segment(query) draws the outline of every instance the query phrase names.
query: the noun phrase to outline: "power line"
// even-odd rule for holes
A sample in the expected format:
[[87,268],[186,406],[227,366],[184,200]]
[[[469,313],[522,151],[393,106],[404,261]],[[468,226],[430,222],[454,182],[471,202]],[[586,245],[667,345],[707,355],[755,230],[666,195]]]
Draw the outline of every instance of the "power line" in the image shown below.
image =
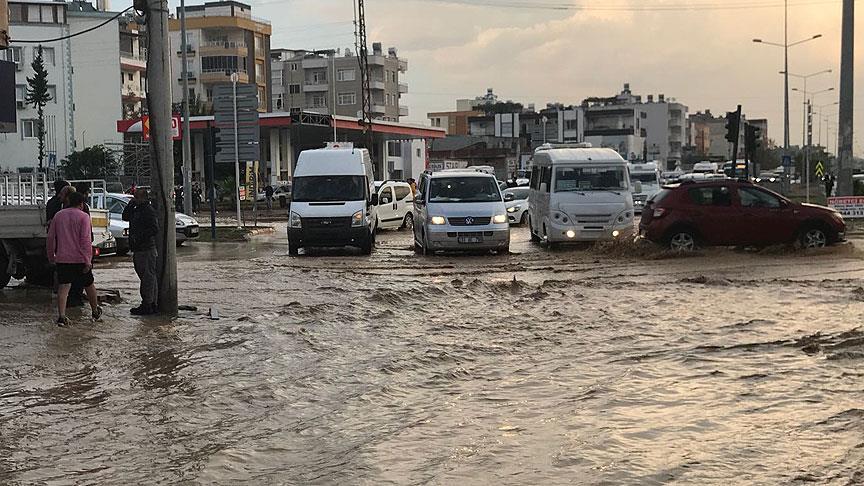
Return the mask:
[[76,37],[95,30],[104,26],[119,18],[119,17],[133,8],[134,7],[130,6],[100,24],[76,33],[56,38],[43,40],[18,40],[16,39],[10,40],[10,43],[29,44],[41,44],[60,41]]
[[[719,2],[708,2],[688,4],[650,5],[610,5],[600,6],[582,5],[574,3],[548,2],[539,3],[516,0],[495,1],[491,0],[423,0],[429,2],[480,7],[489,7],[534,10],[583,11],[628,12],[643,12],[666,11],[679,12],[696,11],[743,10],[781,8],[785,5],[775,0],[765,3],[748,2],[744,3]],[[831,4],[838,4],[841,0],[802,0],[789,3],[789,7]]]

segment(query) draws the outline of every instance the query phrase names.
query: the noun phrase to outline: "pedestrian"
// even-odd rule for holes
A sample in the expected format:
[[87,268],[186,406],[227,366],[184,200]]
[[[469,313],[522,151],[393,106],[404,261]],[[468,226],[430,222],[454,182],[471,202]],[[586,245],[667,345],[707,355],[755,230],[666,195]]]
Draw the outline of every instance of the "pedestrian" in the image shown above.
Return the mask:
[[200,205],[202,198],[202,192],[199,184],[197,182],[193,185],[192,192],[192,203],[193,213],[197,214],[199,210]]
[[416,197],[417,189],[416,180],[410,177],[407,181],[411,189],[412,193],[412,197]]
[[81,193],[84,197],[84,209],[83,209],[85,213],[90,214],[90,208],[89,204],[91,197],[91,189],[89,184],[83,183],[79,183],[75,188],[76,192]]
[[272,206],[274,191],[275,193],[273,186],[268,184],[264,189],[267,208],[269,210],[267,211],[272,210]]
[[184,201],[183,186],[175,186],[175,211],[178,213],[182,213],[184,208]]
[[129,202],[122,215],[123,220],[129,222],[129,235],[130,249],[133,253],[133,262],[136,273],[140,280],[141,306],[131,309],[131,314],[140,316],[151,315],[158,313],[157,300],[158,291],[157,272],[157,260],[158,256],[156,240],[158,232],[158,224],[156,212],[150,201],[150,195],[148,190],[140,187],[136,192],[133,200]]
[[125,193],[126,194],[130,195],[134,195],[134,194],[136,190],[136,185],[134,182],[130,187]]
[[55,180],[54,185],[55,195],[48,200],[46,204],[46,222],[50,224],[51,221],[58,212],[63,209],[63,205],[64,201],[61,193],[63,189],[71,185],[65,180]]
[[99,307],[92,269],[92,232],[90,218],[83,210],[85,198],[83,194],[72,192],[68,198],[68,207],[58,212],[53,219],[49,229],[47,241],[47,255],[50,262],[56,264],[58,283],[58,313],[57,326],[64,327],[71,323],[66,314],[67,300],[73,284],[77,284],[85,290],[91,307],[93,321],[99,321],[103,310]]
[[832,193],[834,186],[834,178],[832,174],[828,174],[824,179],[826,197],[832,197]]
[[[69,294],[67,301],[67,307],[83,307],[86,297],[84,287],[79,284],[79,282],[73,282]],[[88,202],[90,201],[91,193],[90,185],[85,183],[80,183],[73,187],[76,193],[83,195],[85,201],[82,209],[86,214],[90,215],[90,208]],[[91,246],[94,239],[91,232]]]

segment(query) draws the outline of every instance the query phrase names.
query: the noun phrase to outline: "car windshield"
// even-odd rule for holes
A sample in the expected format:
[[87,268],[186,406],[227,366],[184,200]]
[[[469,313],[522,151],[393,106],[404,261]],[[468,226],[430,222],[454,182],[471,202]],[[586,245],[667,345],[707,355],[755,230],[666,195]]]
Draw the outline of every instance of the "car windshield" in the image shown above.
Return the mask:
[[513,194],[515,200],[523,200],[528,199],[530,190],[527,188],[523,189],[509,189],[504,192],[505,196],[508,194]]
[[364,176],[354,176],[339,175],[335,176],[307,176],[295,178],[293,186],[293,202],[324,202],[357,201],[366,199],[365,180]]
[[500,192],[495,179],[491,177],[445,177],[432,179],[430,186],[429,202],[434,203],[488,202],[497,202],[502,200]]
[[623,167],[557,167],[555,173],[555,187],[554,192],[577,192],[610,190],[614,191],[627,189],[625,179],[625,171]]
[[644,173],[642,174],[631,174],[631,181],[634,182],[638,181],[643,184],[658,184],[658,176],[654,173]]

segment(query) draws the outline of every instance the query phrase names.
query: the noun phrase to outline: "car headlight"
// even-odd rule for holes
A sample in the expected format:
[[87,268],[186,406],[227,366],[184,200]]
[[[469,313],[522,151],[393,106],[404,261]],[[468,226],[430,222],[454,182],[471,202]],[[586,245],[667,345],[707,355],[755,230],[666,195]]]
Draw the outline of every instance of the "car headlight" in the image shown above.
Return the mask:
[[570,222],[569,217],[564,213],[557,211],[553,211],[552,216],[555,221],[558,222],[566,224]]
[[292,228],[301,228],[302,226],[302,221],[300,215],[295,212],[291,212],[290,214],[289,221],[289,227]]
[[517,206],[519,205],[508,208],[507,207],[507,212],[509,213],[513,213],[518,211],[521,210],[521,206]]
[[446,224],[446,220],[444,217],[440,216],[433,216],[430,221],[432,225],[442,225]]
[[365,226],[365,221],[364,212],[365,211],[361,210],[356,212],[352,215],[352,227],[361,227]]
[[493,223],[496,224],[500,224],[507,223],[508,221],[506,214],[498,214],[500,215],[495,215],[492,219]]

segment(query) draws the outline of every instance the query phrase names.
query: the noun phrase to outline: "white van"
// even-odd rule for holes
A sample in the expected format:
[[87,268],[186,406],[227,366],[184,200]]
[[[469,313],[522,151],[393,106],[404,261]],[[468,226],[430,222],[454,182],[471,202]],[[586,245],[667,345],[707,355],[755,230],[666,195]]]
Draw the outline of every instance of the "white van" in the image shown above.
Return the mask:
[[288,228],[289,255],[296,256],[299,248],[352,246],[360,248],[364,254],[371,254],[375,241],[377,214],[377,195],[374,182],[371,159],[366,149],[357,149],[341,143],[339,148],[328,148],[302,151],[300,155],[294,173]]
[[529,225],[532,241],[543,241],[551,245],[563,242],[578,242],[612,240],[632,235],[634,231],[634,208],[627,162],[615,150],[604,148],[591,148],[591,144],[576,144],[539,147],[533,157],[532,173],[529,197]]
[[379,230],[384,229],[413,229],[413,205],[414,199],[411,187],[408,183],[397,181],[375,182],[378,198],[378,204],[377,211],[378,221],[377,226]]
[[718,163],[706,161],[695,163],[693,167],[692,173],[697,174],[697,173],[708,174],[715,174],[720,172],[720,167]]
[[648,200],[660,191],[661,187],[661,175],[657,162],[649,162],[647,163],[631,163],[629,166],[631,185],[631,191],[633,195],[634,205],[634,210],[637,214],[641,214],[643,208]]
[[451,172],[444,171],[421,175],[415,202],[414,239],[416,253],[428,254],[440,250],[494,250],[500,253],[509,253],[510,235],[509,224],[504,200],[494,176],[480,172],[471,171]]

